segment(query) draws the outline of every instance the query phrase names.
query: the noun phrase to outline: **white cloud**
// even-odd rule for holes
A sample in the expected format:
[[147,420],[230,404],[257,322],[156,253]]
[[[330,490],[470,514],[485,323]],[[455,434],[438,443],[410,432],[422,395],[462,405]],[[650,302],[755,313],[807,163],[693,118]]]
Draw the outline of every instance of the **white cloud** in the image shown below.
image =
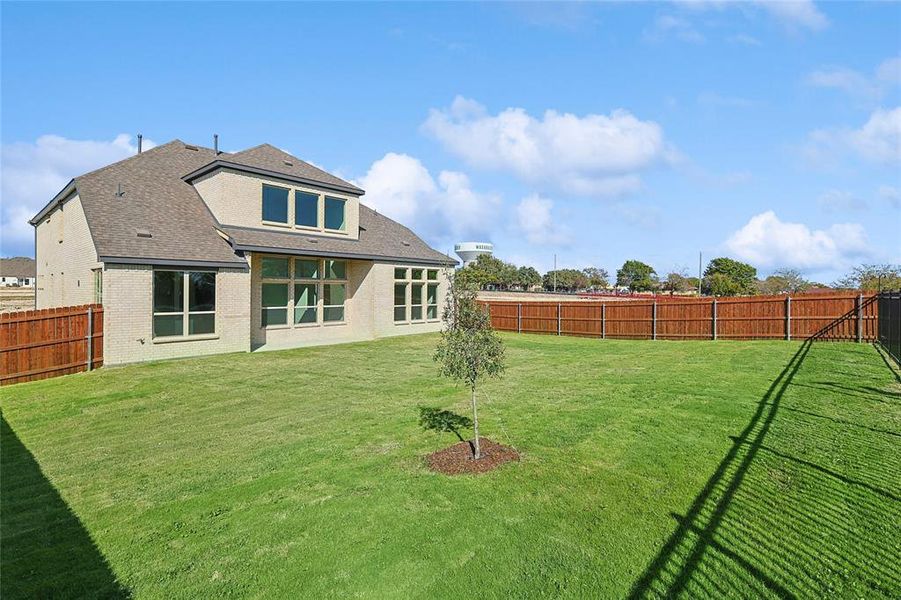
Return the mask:
[[862,211],[868,208],[867,202],[863,199],[857,197],[849,192],[832,189],[821,194],[817,201],[820,208],[826,212],[835,212]]
[[550,183],[569,193],[611,196],[633,191],[640,186],[639,171],[671,158],[672,150],[666,146],[661,126],[652,121],[642,121],[625,110],[615,110],[609,116],[590,114],[581,117],[548,109],[540,119],[529,115],[523,108],[509,108],[490,116],[483,105],[457,95],[449,109],[432,109],[421,129],[437,139],[451,152],[478,168],[510,171],[529,184]]
[[[121,134],[109,141],[75,140],[56,135],[43,135],[34,142],[20,142],[3,145],[0,151],[0,161],[2,176],[0,222],[1,254],[33,254],[33,229],[27,222],[74,177],[135,154],[137,149],[129,135]],[[143,145],[146,150],[155,145],[152,141],[144,139]]]
[[673,38],[685,42],[699,44],[706,41],[704,36],[686,19],[671,15],[660,15],[656,17],[652,26],[645,30],[643,34],[644,40],[650,42],[660,42],[669,38]]
[[516,208],[516,222],[518,230],[525,235],[527,240],[530,244],[547,245],[559,245],[568,242],[568,234],[562,226],[558,225],[552,214],[553,202],[549,199],[544,198],[537,194],[531,194],[520,201]]
[[829,24],[828,20],[817,8],[812,0],[784,0],[780,1],[774,0],[755,0],[755,4],[759,6],[784,25],[791,28],[798,27],[818,31],[826,28]]
[[389,153],[372,164],[366,175],[354,182],[366,191],[365,204],[424,235],[435,244],[450,243],[466,238],[486,238],[497,228],[500,197],[492,194],[484,194],[473,191],[468,177],[463,173],[451,171],[441,171],[436,180],[417,158],[405,154]]
[[871,77],[849,68],[839,66],[825,67],[814,71],[806,76],[805,83],[817,87],[837,89],[851,96],[870,102],[875,102],[879,100],[893,87],[901,84],[901,56],[884,60],[875,70]]
[[901,190],[895,187],[887,185],[882,185],[878,188],[877,193],[878,197],[889,204],[892,208],[901,209]]
[[891,109],[876,109],[859,129],[826,129],[816,130],[810,133],[805,153],[809,159],[815,162],[823,161],[838,155],[850,152],[865,160],[877,163],[892,165],[901,163],[901,106]]
[[748,6],[754,6],[766,12],[773,18],[789,30],[806,29],[817,31],[824,29],[829,25],[828,19],[818,9],[812,0],[751,0],[747,2],[737,2],[733,0],[675,0],[676,4],[686,8],[698,10],[737,8],[745,11]]
[[813,230],[801,223],[783,222],[770,210],[753,217],[725,242],[725,247],[738,258],[763,268],[792,267],[802,269],[842,269],[856,260],[871,254],[865,230],[861,224],[835,224],[824,230]]

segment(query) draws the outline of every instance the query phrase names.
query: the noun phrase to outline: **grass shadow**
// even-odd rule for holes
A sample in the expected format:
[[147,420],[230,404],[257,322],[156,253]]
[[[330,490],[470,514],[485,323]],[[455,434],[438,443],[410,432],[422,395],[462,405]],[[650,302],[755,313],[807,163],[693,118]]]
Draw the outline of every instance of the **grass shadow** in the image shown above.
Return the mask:
[[5,600],[20,598],[88,597],[93,598],[130,598],[130,593],[117,580],[111,568],[78,518],[44,475],[37,461],[19,439],[4,417],[0,417],[0,469],[3,475],[0,490],[0,519],[2,526],[0,537],[0,563],[2,570],[0,581],[0,596]]
[[[680,595],[693,576],[706,551],[713,549],[714,536],[741,483],[759,451],[778,411],[781,399],[809,351],[812,342],[808,340],[798,349],[758,403],[752,418],[740,434],[734,437],[731,447],[697,496],[684,516],[675,516],[678,526],[642,574],[633,584],[628,597],[634,599],[650,597],[675,597]],[[764,577],[759,569],[744,566],[744,570],[771,592],[782,598],[793,598],[794,594],[769,577]]]

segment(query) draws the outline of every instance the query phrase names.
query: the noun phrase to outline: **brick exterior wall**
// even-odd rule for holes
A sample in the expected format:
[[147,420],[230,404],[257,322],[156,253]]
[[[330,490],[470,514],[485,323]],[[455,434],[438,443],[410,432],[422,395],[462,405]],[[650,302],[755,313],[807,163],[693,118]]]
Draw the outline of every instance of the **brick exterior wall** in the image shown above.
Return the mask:
[[[339,193],[269,178],[223,169],[196,179],[193,185],[218,221],[228,225],[268,229],[274,231],[304,231],[341,238],[357,239],[359,230],[359,199],[351,195]],[[344,199],[346,203],[345,207],[346,233],[332,232],[304,227],[300,228],[268,225],[262,222],[262,184],[266,184],[293,190],[298,189]],[[289,224],[294,222],[294,195],[292,191],[289,195]],[[324,202],[319,202],[319,222],[323,223]]]
[[[262,327],[261,268],[262,254],[254,253],[251,257],[251,328],[252,348],[266,350],[368,340],[397,335],[432,332],[441,330],[441,321],[406,324],[394,324],[393,309],[394,264],[365,261],[347,261],[348,269],[347,299],[345,305],[345,322],[340,324]],[[448,289],[448,280],[445,274],[439,270],[439,317]]]
[[36,226],[36,308],[39,309],[92,303],[94,295],[92,269],[100,267],[80,199],[76,194],[62,204]]
[[219,269],[216,280],[216,335],[210,339],[200,337],[183,341],[154,341],[152,333],[152,267],[147,265],[107,265],[104,272],[104,359],[106,365],[152,360],[250,350],[250,274],[244,269]]

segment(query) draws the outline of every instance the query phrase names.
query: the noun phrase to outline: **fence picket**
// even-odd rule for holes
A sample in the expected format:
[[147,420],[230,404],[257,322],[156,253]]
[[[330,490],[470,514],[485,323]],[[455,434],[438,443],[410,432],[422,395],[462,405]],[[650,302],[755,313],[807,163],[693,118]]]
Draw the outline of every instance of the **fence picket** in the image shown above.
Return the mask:
[[829,295],[684,299],[665,297],[650,298],[646,301],[636,300],[610,301],[577,300],[566,302],[507,302],[499,300],[483,301],[490,306],[493,326],[500,330],[536,333],[629,339],[804,339],[815,337],[822,340],[874,341],[877,335],[878,311],[874,296],[859,296],[855,294]]
[[24,382],[88,370],[101,366],[103,362],[102,342],[103,336],[103,307],[99,305],[74,306],[0,314],[0,385]]

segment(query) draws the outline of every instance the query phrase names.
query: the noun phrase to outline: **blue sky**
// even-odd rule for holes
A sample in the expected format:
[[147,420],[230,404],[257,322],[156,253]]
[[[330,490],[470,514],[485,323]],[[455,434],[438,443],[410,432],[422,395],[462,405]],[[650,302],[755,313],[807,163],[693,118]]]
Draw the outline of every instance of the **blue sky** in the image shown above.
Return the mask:
[[827,283],[860,262],[901,262],[901,3],[733,3],[711,2],[592,4],[157,4],[2,3],[2,254],[31,254],[31,228],[23,223],[73,176],[133,153],[135,132],[158,144],[175,138],[208,146],[217,132],[224,150],[238,150],[267,141],[365,187],[364,202],[411,226],[442,251],[463,240],[491,240],[502,258],[548,270],[556,252],[560,266],[617,268],[627,258],[645,259],[662,274],[674,269],[696,270],[698,251],[750,261],[763,273],[791,266]]

